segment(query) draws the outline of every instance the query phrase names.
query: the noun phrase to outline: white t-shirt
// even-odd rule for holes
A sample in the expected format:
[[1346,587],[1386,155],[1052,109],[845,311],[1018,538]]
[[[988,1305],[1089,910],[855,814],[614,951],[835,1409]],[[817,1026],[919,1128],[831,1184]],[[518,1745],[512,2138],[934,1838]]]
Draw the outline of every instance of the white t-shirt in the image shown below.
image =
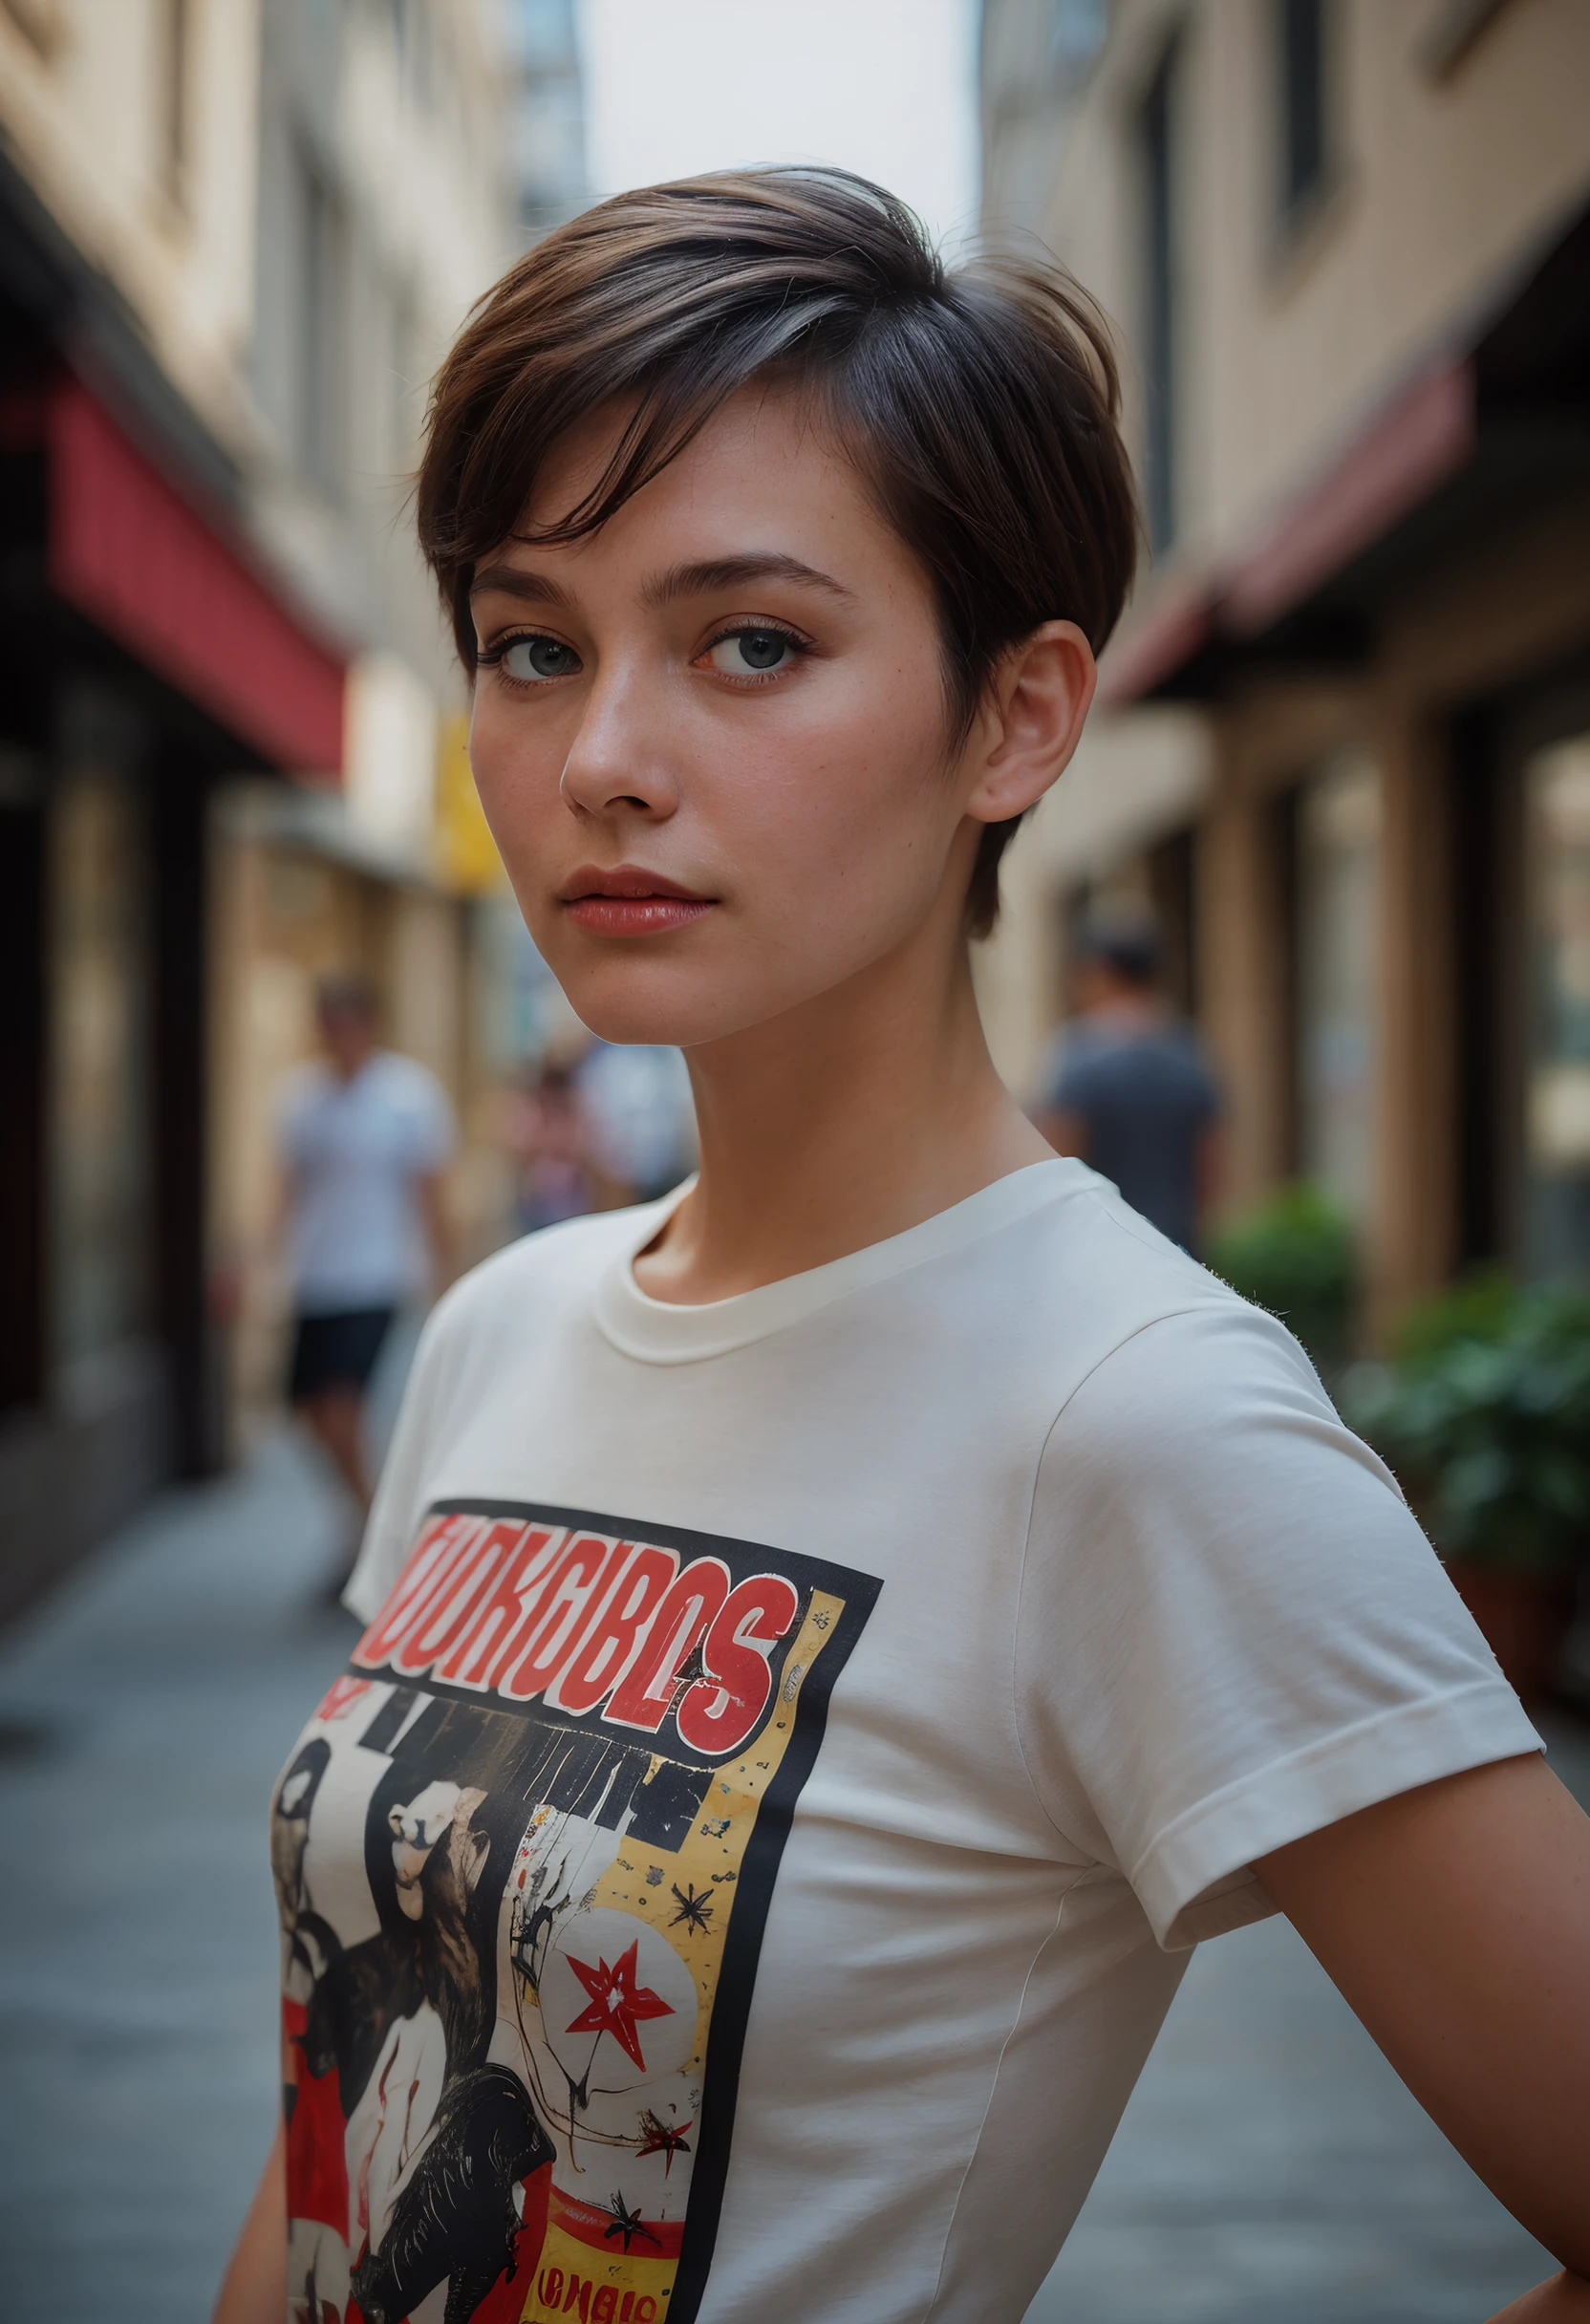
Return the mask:
[[[590,2324],[1017,2324],[1081,2204],[1195,1942],[1271,1911],[1252,1860],[1375,1800],[1538,1742],[1382,1465],[1342,1427],[1296,1343],[1145,1225],[1078,1161],[1023,1169],[905,1234],[817,1270],[704,1308],[651,1302],[630,1269],[668,1205],[557,1226],[497,1256],[450,1292],[428,1325],[348,1603],[372,1625],[284,1777],[276,1827],[286,1930],[335,1927],[352,1991],[406,1990],[370,2024],[288,1997],[304,2021],[294,2121],[327,2120],[333,2052],[352,2111],[401,2022],[448,2027],[443,2093],[383,2181],[380,2236],[359,2219],[369,2129],[349,2143],[346,2261],[363,2306],[429,2318],[442,2282],[481,2287],[476,2316],[578,2314]],[[456,2196],[471,2108],[511,2227],[482,2242]],[[294,2200],[294,2264],[335,2296],[307,2196]],[[290,2147],[290,2187],[318,2185],[310,2127]]]
[[292,1275],[299,1312],[310,1314],[347,1312],[394,1304],[425,1288],[427,1255],[417,1181],[447,1163],[457,1136],[450,1102],[436,1077],[414,1059],[385,1051],[376,1053],[346,1083],[319,1060],[298,1068],[289,1082],[280,1110],[279,1142],[283,1159],[295,1174],[297,1193],[290,1227]]

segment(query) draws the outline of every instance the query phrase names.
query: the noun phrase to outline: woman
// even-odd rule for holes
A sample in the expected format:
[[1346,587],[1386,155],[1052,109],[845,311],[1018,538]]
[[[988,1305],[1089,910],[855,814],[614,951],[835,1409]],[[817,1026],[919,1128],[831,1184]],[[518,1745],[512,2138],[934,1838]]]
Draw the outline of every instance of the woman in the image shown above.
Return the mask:
[[[1380,1464],[1343,1431],[1293,1342],[1144,1224],[1079,1161],[1056,1159],[998,1082],[978,1028],[966,943],[994,918],[999,850],[1072,756],[1133,563],[1134,517],[1105,335],[1080,292],[1034,266],[945,276],[896,203],[840,173],[784,171],[652,188],[588,212],[525,257],[471,320],[439,379],[419,495],[420,531],[476,682],[471,751],[482,797],[535,941],[594,1033],[686,1050],[700,1125],[700,1175],[680,1196],[531,1237],[458,1285],[431,1321],[348,1602],[372,1625],[353,1660],[375,1711],[359,1752],[401,1751],[409,1719],[450,1719],[450,1774],[471,1782],[465,1730],[524,1733],[523,1839],[504,1895],[491,2059],[533,2098],[555,2157],[488,2294],[450,2277],[445,2313],[583,2318],[967,2324],[1020,2318],[1076,2212],[1194,1942],[1278,1908],[1287,1912],[1428,2107],[1564,2270],[1506,2312],[1512,2324],[1590,2316],[1590,1827],[1542,1765],[1532,1732]],[[282,2193],[269,2172],[221,2306],[226,2324],[281,2313]],[[310,1844],[358,1864],[357,1820],[330,1821]]]

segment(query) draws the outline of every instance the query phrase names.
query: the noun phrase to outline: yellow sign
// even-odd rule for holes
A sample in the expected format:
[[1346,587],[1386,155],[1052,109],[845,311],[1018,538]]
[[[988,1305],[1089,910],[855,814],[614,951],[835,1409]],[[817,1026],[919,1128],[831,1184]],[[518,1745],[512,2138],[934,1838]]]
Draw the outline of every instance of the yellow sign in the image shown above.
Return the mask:
[[435,842],[439,872],[448,887],[461,894],[485,894],[505,884],[505,873],[479,801],[468,757],[468,714],[461,712],[445,715],[439,728]]

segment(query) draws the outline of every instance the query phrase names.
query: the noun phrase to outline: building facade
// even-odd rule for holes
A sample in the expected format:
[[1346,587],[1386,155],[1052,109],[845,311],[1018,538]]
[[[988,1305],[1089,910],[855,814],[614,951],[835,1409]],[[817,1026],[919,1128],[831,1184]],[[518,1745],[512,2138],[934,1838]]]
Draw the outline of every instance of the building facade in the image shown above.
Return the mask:
[[979,972],[1000,1064],[1028,1087],[1061,999],[1066,927],[1089,897],[1127,893],[1158,907],[1175,972],[1218,1060],[1229,1098],[1225,1203],[1238,1210],[1290,1176],[1318,1179],[1358,1226],[1373,1327],[1465,1265],[1496,1259],[1531,1276],[1590,1273],[1590,12],[1556,0],[986,0],[982,47],[986,214],[991,230],[1038,232],[1100,299],[1118,330],[1150,555],[1102,673],[1101,707],[1077,764],[1011,857],[1006,925]]
[[451,1088],[470,1132],[455,1193],[462,1253],[490,1244],[503,1208],[489,1125],[493,861],[459,783],[462,688],[402,512],[430,372],[468,306],[520,246],[520,200],[509,123],[520,87],[511,9],[477,0],[0,0],[0,582],[8,600],[0,736],[0,1010],[8,1122],[0,1232],[0,1616],[25,1602],[164,1474],[202,1474],[226,1457],[241,1399],[268,1388],[281,1334],[281,1292],[268,1261],[275,1084],[312,1041],[314,977],[362,967],[381,991],[386,1039],[426,1060]]

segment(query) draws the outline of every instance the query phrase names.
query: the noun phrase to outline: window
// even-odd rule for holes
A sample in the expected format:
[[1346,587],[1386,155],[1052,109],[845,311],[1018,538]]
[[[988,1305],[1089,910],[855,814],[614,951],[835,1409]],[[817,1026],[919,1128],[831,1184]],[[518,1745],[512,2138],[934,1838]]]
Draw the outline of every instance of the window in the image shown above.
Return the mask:
[[55,797],[50,846],[50,1208],[54,1363],[67,1373],[140,1337],[150,1323],[151,1144],[148,1031],[148,860],[140,806],[129,785],[85,762],[71,770]]
[[1169,547],[1174,535],[1176,511],[1175,436],[1176,405],[1177,255],[1175,245],[1175,94],[1178,44],[1173,41],[1161,62],[1144,102],[1141,118],[1143,173],[1143,369],[1145,404],[1144,484],[1150,545],[1156,556]]
[[1524,767],[1526,980],[1524,1259],[1529,1274],[1541,1277],[1590,1276],[1590,733],[1536,752]]
[[163,0],[162,48],[159,95],[161,116],[160,144],[161,171],[165,189],[173,202],[181,205],[185,198],[185,180],[188,158],[188,68],[190,0]]
[[1109,27],[1109,0],[1051,0],[1050,54],[1064,79],[1079,78],[1086,73],[1107,38]]
[[306,475],[325,491],[335,491],[341,475],[342,312],[341,223],[337,199],[315,161],[306,154],[301,159],[300,186],[298,312],[298,452]]
[[1292,219],[1319,193],[1326,175],[1326,118],[1325,0],[1276,0],[1279,132],[1279,200],[1283,218]]
[[62,31],[59,0],[4,0],[5,12],[14,21],[43,56],[50,57],[59,43]]
[[1324,1189],[1355,1222],[1364,1220],[1370,1205],[1373,1167],[1381,791],[1377,769],[1357,754],[1343,754],[1301,786],[1296,800],[1295,839],[1298,1163],[1300,1173]]

